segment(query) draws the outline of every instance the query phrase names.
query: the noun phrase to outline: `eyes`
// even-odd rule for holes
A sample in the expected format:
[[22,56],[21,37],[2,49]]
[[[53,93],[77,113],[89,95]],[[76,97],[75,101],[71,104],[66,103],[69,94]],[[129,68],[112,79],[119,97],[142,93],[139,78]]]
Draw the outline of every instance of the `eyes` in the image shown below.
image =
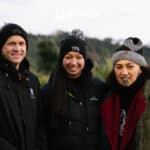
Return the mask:
[[119,70],[119,69],[123,69],[124,67],[129,70],[131,70],[135,68],[135,66],[131,64],[129,64],[125,66],[121,65],[116,65],[115,68]]
[[75,59],[79,60],[83,59],[83,56],[81,55],[74,56],[70,55],[67,55],[63,58],[69,60]]
[[[9,43],[8,44],[8,45],[13,46],[14,46],[18,43],[12,42],[11,42]],[[19,42],[18,44],[21,46],[24,46],[25,44],[25,42]]]
[[26,43],[23,41],[17,42],[13,41],[9,41],[11,42],[6,43],[7,45],[13,47],[17,45],[21,46],[22,47],[26,46]]

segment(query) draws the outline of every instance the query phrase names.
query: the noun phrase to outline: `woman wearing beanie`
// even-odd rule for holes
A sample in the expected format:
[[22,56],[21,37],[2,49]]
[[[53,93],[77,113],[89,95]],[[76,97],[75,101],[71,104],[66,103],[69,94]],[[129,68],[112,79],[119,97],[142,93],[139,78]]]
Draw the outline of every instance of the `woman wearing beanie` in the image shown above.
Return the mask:
[[99,127],[99,117],[98,113],[99,105],[103,91],[104,87],[104,83],[101,81],[92,77],[91,68],[92,70],[93,65],[90,59],[87,58],[86,44],[84,40],[83,33],[79,30],[74,30],[69,36],[62,41],[59,55],[58,64],[51,76],[48,83],[43,87],[41,92],[43,103],[44,112],[43,117],[45,121],[47,133],[48,141],[48,146],[49,150],[84,150],[100,150],[99,139],[100,132]]
[[110,150],[149,150],[150,146],[150,104],[149,106],[150,98],[150,70],[145,59],[142,54],[142,43],[140,39],[135,37],[128,37],[124,42],[122,46],[117,49],[112,58],[113,66],[113,71],[109,75],[107,79],[108,88],[108,92],[103,103],[100,108],[100,114],[103,121],[103,124],[108,141]]

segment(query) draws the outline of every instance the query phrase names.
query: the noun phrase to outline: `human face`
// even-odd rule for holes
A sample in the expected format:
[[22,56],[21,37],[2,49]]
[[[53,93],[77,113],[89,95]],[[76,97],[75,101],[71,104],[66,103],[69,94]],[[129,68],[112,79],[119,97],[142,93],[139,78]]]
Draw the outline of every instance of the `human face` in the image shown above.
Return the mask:
[[80,76],[83,70],[85,65],[85,61],[83,55],[77,52],[69,52],[63,57],[63,61],[62,61],[64,69],[68,75],[68,77],[72,78],[76,78]]
[[139,65],[131,61],[127,60],[120,60],[118,61],[117,61],[114,67],[114,70],[116,78],[119,84],[121,84],[123,86],[128,87],[134,83],[138,77],[141,72],[142,74],[142,71]]
[[26,55],[26,43],[23,37],[18,35],[13,35],[9,37],[2,48],[2,53],[1,55],[6,59],[12,63],[15,64],[17,71],[19,68],[20,64],[25,57]]

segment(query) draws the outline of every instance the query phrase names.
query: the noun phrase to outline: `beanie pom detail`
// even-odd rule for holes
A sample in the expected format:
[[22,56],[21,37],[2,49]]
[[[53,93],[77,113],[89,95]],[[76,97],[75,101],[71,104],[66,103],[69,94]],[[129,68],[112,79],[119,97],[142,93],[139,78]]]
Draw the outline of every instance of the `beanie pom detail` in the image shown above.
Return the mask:
[[116,61],[124,59],[126,59],[134,62],[141,66],[146,66],[148,65],[143,55],[143,46],[142,42],[139,38],[135,37],[130,37],[128,38],[127,38],[124,42],[116,51],[113,55],[112,57],[112,61],[113,65],[117,62]]

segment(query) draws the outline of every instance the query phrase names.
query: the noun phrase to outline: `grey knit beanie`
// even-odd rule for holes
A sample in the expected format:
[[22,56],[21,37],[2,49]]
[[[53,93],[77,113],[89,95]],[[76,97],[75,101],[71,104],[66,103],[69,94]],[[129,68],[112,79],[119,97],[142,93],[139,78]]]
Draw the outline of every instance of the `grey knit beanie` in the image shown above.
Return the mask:
[[122,59],[126,59],[134,62],[141,66],[147,66],[147,63],[143,55],[143,46],[142,42],[139,38],[135,37],[131,37],[127,38],[124,42],[123,45],[119,47],[113,55],[112,58],[113,66],[116,62],[117,61]]

